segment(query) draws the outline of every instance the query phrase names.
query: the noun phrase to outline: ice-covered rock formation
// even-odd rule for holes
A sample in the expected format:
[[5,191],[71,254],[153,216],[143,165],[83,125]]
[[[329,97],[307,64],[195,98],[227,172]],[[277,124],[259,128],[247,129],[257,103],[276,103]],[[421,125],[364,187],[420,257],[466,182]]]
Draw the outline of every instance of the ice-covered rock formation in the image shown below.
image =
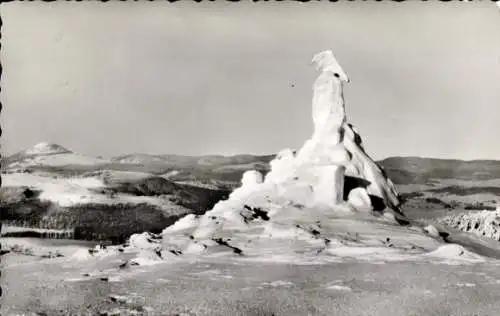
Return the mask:
[[480,236],[482,236],[500,241],[500,206],[495,211],[485,210],[483,211],[455,214],[445,217],[440,220],[441,223],[466,232],[470,232]]
[[[339,249],[347,245],[375,247],[370,256],[380,252],[379,247],[393,251],[400,249],[411,251],[418,248],[437,246],[438,242],[420,231],[415,232],[397,224],[407,220],[398,208],[399,204],[398,195],[391,182],[377,165],[364,151],[359,133],[347,122],[342,88],[349,79],[329,50],[315,55],[312,61],[321,72],[313,87],[313,116],[314,130],[313,135],[296,154],[290,149],[282,150],[271,163],[271,171],[264,177],[258,171],[248,171],[243,175],[242,185],[231,193],[228,199],[220,202],[202,216],[188,215],[167,228],[158,236],[147,233],[131,236],[129,244],[130,248],[153,252],[160,258],[169,258],[183,254],[214,253],[230,253],[269,258],[281,255],[329,253],[333,255],[351,252]],[[385,227],[390,227],[391,238],[387,238],[387,231]],[[373,237],[382,234],[383,238]]]
[[314,131],[312,136],[299,151],[296,158],[289,149],[281,153],[275,161],[271,162],[271,173],[266,177],[266,181],[285,181],[293,177],[308,177],[314,174],[315,180],[311,180],[316,201],[328,201],[333,205],[341,203],[345,194],[349,204],[357,210],[381,211],[385,209],[390,210],[401,220],[402,214],[399,209],[399,198],[392,182],[388,179],[383,171],[366,153],[363,148],[361,138],[352,125],[347,123],[343,91],[343,84],[349,82],[348,76],[336,60],[332,52],[328,50],[319,53],[314,56],[312,62],[320,72],[320,76],[316,80],[313,86],[312,116],[314,125]]

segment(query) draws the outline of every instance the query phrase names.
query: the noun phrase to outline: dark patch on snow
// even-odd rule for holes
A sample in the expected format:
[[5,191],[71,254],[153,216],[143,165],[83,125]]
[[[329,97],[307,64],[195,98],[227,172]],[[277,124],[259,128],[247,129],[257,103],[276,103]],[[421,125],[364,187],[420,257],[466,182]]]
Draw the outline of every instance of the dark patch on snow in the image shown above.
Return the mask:
[[161,250],[157,249],[156,248],[155,253],[159,258],[163,259],[163,257],[161,253]]
[[98,252],[98,250],[91,248],[89,248],[88,251],[89,254],[92,255],[93,255]]
[[444,241],[448,243],[449,242],[448,238],[450,234],[446,232],[441,231],[440,233],[439,231],[439,235],[443,240]]
[[258,218],[259,217],[265,221],[268,221],[270,219],[268,215],[267,216],[267,211],[265,211],[260,208],[253,208],[254,214],[254,218]]
[[47,254],[45,254],[41,255],[41,258],[56,258],[63,257],[65,256],[60,253],[56,251],[55,253],[50,252]]
[[161,240],[163,238],[160,234],[148,233],[150,234],[150,238],[154,240]]
[[172,249],[168,251],[172,252],[171,253],[177,256],[182,254],[182,252],[178,250]]
[[129,304],[130,302],[130,300],[125,297],[114,295],[110,295],[109,298],[111,301],[116,303],[123,304]]
[[38,196],[39,192],[37,191],[35,191],[29,188],[26,188],[23,192],[24,197],[28,199]]
[[233,248],[233,252],[237,254],[241,254],[240,255],[243,253],[241,249],[234,247]]
[[232,249],[234,253],[242,255],[243,253],[243,252],[240,248],[236,247],[235,247],[231,245],[221,238],[213,238],[212,240],[216,242],[216,243],[220,245],[225,246]]
[[[256,207],[253,208],[245,204],[244,207],[247,210],[252,212],[252,219],[256,219],[260,218],[265,221],[271,220],[270,219],[270,218],[267,214],[268,212],[261,209],[262,208]],[[245,223],[248,223],[249,219],[248,217],[243,214],[239,213],[244,217]]]

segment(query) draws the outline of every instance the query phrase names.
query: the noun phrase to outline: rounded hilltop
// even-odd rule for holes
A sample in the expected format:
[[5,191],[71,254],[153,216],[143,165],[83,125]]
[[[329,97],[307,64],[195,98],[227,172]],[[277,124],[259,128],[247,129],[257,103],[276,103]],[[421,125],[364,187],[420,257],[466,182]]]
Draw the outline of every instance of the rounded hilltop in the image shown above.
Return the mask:
[[47,155],[56,154],[71,153],[73,152],[64,147],[60,145],[54,143],[46,142],[41,142],[26,150],[25,149],[24,154],[29,155]]

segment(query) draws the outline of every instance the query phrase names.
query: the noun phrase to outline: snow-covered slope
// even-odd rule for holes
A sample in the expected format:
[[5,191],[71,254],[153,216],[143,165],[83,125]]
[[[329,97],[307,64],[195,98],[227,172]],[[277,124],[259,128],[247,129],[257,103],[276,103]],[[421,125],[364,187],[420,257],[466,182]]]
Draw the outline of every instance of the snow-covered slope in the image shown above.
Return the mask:
[[114,162],[130,164],[141,164],[158,163],[165,162],[165,159],[159,156],[146,154],[128,154],[130,155],[126,155],[112,158]]
[[60,145],[47,142],[41,142],[26,150],[24,152],[25,155],[47,155],[56,154],[71,153],[71,151],[67,149]]
[[47,142],[43,142],[38,144],[37,144],[30,148],[13,155],[6,159],[6,168],[12,170],[26,168],[32,166],[52,166],[75,165],[90,165],[103,164],[109,162],[108,160],[86,156],[81,154],[75,153],[67,149],[60,145]]
[[145,203],[166,211],[173,215],[190,213],[186,208],[177,205],[164,198],[152,196],[136,196],[128,194],[117,193],[112,195],[104,193],[109,181],[128,181],[132,179],[138,179],[145,178],[146,175],[131,173],[116,173],[107,171],[94,176],[78,177],[57,177],[50,174],[42,173],[29,174],[25,173],[15,173],[2,175],[2,185],[5,187],[27,187],[36,191],[40,191],[38,198],[42,201],[49,201],[63,207],[69,207],[88,204],[104,204],[108,205],[123,204],[140,204]]
[[[444,245],[439,236],[421,228],[408,226],[404,215],[399,209],[398,195],[392,183],[362,148],[360,136],[346,120],[342,89],[348,78],[329,50],[315,55],[313,61],[321,73],[314,85],[313,110],[314,134],[295,155],[291,149],[283,150],[270,164],[272,169],[265,177],[257,171],[247,171],[243,176],[240,187],[232,192],[228,199],[221,201],[202,216],[188,215],[165,229],[161,235],[145,233],[131,236],[125,251],[139,253],[134,260],[139,264],[146,264],[180,256],[242,256],[249,260],[283,260],[287,262],[334,261],[340,258],[363,258],[371,261],[416,259],[429,260],[460,260],[464,262],[476,262],[484,259],[457,245]],[[111,252],[114,248],[109,248],[104,252]]]

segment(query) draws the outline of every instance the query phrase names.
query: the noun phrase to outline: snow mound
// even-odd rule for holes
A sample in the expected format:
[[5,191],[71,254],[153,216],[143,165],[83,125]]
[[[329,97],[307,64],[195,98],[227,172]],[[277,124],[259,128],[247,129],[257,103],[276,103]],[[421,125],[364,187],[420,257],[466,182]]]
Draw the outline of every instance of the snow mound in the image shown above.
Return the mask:
[[[329,50],[313,56],[313,62],[321,72],[313,87],[313,135],[296,154],[290,149],[283,150],[270,162],[271,170],[265,177],[256,170],[246,171],[242,178],[241,186],[233,191],[227,200],[221,201],[202,216],[189,215],[181,219],[158,235],[147,233],[132,235],[127,246],[134,251],[139,251],[146,264],[164,257],[163,253],[189,257],[199,256],[244,258],[250,260],[301,262],[329,262],[341,260],[362,259],[375,262],[390,260],[403,260],[436,250],[443,242],[426,234],[420,229],[400,224],[408,224],[405,216],[399,209],[399,198],[394,186],[385,174],[363,149],[360,135],[346,120],[343,93],[343,86],[349,79]],[[445,256],[450,254],[438,252],[433,255]]]
[[479,236],[483,236],[489,238],[500,241],[500,206],[494,211],[483,210],[484,211],[455,214],[443,218],[439,221],[441,223],[460,230],[473,233]]
[[46,142],[41,142],[28,149],[24,151],[24,154],[29,155],[50,155],[54,154],[71,153],[71,151],[67,149],[60,145],[52,143]]
[[462,246],[457,244],[447,244],[441,246],[435,250],[425,255],[425,256],[432,257],[440,259],[444,259],[451,263],[455,262],[459,264],[466,262],[470,262],[472,263],[485,261],[485,258],[481,256],[469,251]]

